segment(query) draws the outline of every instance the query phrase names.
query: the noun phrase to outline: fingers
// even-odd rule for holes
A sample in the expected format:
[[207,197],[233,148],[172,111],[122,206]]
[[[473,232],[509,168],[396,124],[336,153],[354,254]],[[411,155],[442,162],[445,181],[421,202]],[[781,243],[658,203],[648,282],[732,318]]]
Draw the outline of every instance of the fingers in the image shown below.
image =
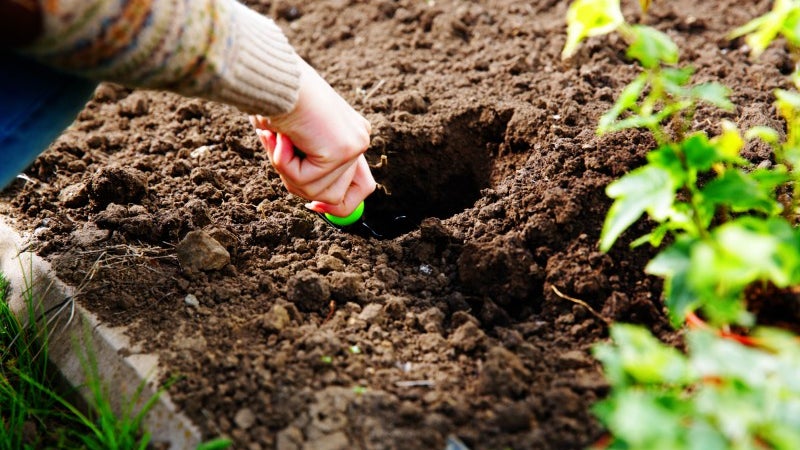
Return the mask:
[[268,159],[271,165],[274,165],[273,158],[274,151],[277,141],[274,133],[268,130],[256,128],[256,133],[259,140],[267,153]]
[[340,203],[336,204],[330,204],[318,201],[314,201],[304,205],[308,208],[314,211],[322,213],[328,213],[340,217],[344,217],[353,212],[361,201],[362,201],[376,189],[376,183],[372,175],[365,157],[361,155],[354,165],[355,169],[354,175],[351,182],[346,191],[344,197]]
[[322,177],[311,182],[304,180],[302,176],[298,175],[303,169],[303,165],[311,165],[310,161],[305,161],[295,152],[291,142],[287,137],[281,134],[275,134],[266,130],[256,129],[257,134],[262,145],[265,149],[271,164],[275,167],[287,188],[291,193],[308,199],[312,199],[331,204],[336,204],[340,203],[352,180],[356,170],[355,161],[358,156],[348,161],[343,161],[339,167],[322,175]]
[[263,127],[267,120],[260,116],[251,116],[250,121],[255,127],[256,132],[267,153],[269,160],[276,170],[293,184],[298,187],[304,186],[307,194],[306,198],[312,198],[327,202],[335,202],[330,198],[316,198],[320,193],[324,191],[348,170],[359,156],[366,150],[369,144],[369,134],[364,132],[362,136],[355,134],[349,142],[339,144],[338,148],[324,149],[317,149],[306,153],[306,149],[302,149],[304,153],[299,153],[293,145],[292,140],[283,133],[275,133]]

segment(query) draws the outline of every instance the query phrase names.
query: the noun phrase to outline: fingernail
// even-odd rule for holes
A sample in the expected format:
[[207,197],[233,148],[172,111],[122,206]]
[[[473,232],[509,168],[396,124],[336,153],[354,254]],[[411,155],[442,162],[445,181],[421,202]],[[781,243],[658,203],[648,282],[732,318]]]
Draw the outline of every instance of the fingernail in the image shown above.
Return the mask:
[[318,202],[309,202],[304,205],[306,208],[312,211],[322,214],[326,213],[326,211],[321,206]]

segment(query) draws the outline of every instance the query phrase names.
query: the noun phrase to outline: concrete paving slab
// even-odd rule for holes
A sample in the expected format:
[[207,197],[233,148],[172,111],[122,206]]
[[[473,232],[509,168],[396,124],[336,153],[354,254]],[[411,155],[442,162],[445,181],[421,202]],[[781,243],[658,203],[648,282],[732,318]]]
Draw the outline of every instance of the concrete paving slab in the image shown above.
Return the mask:
[[[74,301],[75,287],[68,285],[57,278],[47,261],[28,250],[25,238],[13,228],[13,223],[9,218],[0,216],[0,269],[11,283],[10,306],[23,323],[29,317],[26,299],[31,293],[38,303],[35,310],[48,312],[49,328],[52,332],[49,348],[51,360],[70,384],[79,387],[86,385],[86,371],[80,356],[87,348],[94,352],[98,363],[98,372],[101,378],[109,387],[113,407],[120,412],[125,405],[125,400],[133,398],[138,387],[145,383],[144,389],[134,408],[137,412],[155,393],[160,375],[157,355],[139,353],[135,343],[130,342],[123,328],[111,328],[101,323],[96,316]],[[167,393],[163,393],[154,407],[145,418],[145,426],[156,443],[166,443],[172,449],[194,449],[201,443],[201,434],[197,426],[176,408]],[[80,393],[87,401],[91,392],[81,387]]]

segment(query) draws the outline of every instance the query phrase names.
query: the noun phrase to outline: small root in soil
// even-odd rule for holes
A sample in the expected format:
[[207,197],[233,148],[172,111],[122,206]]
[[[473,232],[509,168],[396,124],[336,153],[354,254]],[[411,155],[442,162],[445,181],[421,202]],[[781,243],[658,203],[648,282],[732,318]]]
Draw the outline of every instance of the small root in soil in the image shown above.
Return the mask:
[[555,286],[551,286],[551,288],[556,295],[561,298],[566,300],[577,304],[585,308],[593,315],[597,318],[601,320],[606,326],[610,326],[612,323],[612,321],[604,317],[586,302],[582,300],[572,297],[566,295],[559,291]]

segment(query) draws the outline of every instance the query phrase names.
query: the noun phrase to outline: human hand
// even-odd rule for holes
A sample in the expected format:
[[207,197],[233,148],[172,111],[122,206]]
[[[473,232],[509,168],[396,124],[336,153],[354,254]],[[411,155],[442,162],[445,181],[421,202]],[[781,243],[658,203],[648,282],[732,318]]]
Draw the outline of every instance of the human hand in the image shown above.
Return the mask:
[[370,124],[340,96],[305,62],[301,61],[301,85],[298,100],[293,110],[286,114],[269,118],[254,115],[251,120],[272,164],[289,192],[312,201],[306,205],[309,209],[338,216],[347,216],[377,187],[363,153],[367,150],[369,143]]

